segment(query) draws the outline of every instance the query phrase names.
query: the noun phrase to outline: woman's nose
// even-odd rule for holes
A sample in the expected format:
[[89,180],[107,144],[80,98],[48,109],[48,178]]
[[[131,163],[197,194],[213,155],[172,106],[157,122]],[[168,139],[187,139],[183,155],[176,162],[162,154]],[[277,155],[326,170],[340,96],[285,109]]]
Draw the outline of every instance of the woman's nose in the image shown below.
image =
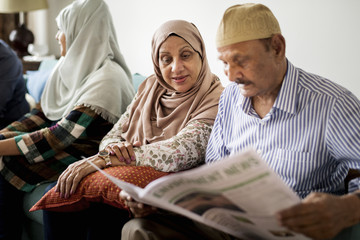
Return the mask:
[[184,68],[183,62],[179,59],[174,59],[172,66],[172,71],[175,72],[179,72],[183,70]]

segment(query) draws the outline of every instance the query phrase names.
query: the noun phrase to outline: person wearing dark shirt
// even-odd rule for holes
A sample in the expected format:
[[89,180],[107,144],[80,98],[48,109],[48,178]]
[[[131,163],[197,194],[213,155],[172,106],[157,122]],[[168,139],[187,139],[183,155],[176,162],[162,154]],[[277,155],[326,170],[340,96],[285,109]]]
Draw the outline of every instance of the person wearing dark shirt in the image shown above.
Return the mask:
[[23,73],[22,64],[20,60],[15,53],[4,41],[0,39],[0,92],[1,90],[0,99],[0,129],[5,127],[12,122],[18,119],[30,110],[30,107],[25,97],[26,92],[26,88],[22,73]]

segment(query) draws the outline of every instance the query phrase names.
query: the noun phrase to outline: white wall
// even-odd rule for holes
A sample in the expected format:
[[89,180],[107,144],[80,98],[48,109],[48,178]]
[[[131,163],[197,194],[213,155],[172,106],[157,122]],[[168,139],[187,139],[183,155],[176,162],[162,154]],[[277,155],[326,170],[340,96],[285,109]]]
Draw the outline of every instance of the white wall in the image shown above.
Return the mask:
[[49,48],[49,55],[53,54],[54,55],[58,56],[60,53],[58,42],[55,40],[55,36],[58,30],[55,20],[56,17],[62,8],[74,1],[72,0],[47,0],[49,8],[46,10],[41,10],[33,11],[28,13],[28,28],[34,33],[35,39],[35,44],[42,45],[46,44]]
[[[360,80],[358,72],[360,65],[360,32],[359,28],[360,20],[360,1],[354,0],[254,0],[270,7],[278,19],[287,43],[287,57],[293,64],[306,70],[326,77],[344,86],[353,92],[360,99]],[[150,54],[151,37],[158,26],[169,19],[182,19],[193,22],[199,29],[205,41],[211,70],[220,77],[224,84],[228,83],[223,73],[222,64],[217,59],[217,53],[214,41],[216,30],[225,9],[234,4],[246,2],[237,0],[184,0],[180,1],[168,0],[134,0],[128,1],[104,0],[109,5],[117,32],[120,48],[131,70],[148,76],[153,72]],[[49,0],[51,11],[49,22],[50,27],[57,12],[72,0]],[[58,54],[58,46],[52,35],[49,41],[55,42],[50,44],[50,48],[53,54]],[[49,29],[49,35],[56,34],[56,27],[54,23],[53,29]]]

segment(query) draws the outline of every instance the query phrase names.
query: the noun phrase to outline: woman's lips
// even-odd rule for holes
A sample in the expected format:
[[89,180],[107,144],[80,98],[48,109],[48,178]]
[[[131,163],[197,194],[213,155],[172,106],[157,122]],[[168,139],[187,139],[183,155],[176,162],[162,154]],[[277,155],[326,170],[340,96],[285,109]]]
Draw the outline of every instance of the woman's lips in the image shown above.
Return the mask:
[[181,83],[185,82],[185,81],[187,77],[188,76],[180,76],[178,77],[174,77],[172,78],[175,83]]

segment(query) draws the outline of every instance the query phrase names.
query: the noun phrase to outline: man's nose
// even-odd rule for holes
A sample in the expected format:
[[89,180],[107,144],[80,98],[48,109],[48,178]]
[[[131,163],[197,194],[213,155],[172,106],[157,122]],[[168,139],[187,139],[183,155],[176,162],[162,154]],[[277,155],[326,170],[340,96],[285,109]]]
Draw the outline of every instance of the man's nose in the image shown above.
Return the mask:
[[225,75],[227,76],[229,80],[233,82],[238,78],[239,78],[240,74],[242,77],[242,75],[239,71],[239,70],[234,67],[233,67],[229,65],[227,65],[227,67],[225,69]]

